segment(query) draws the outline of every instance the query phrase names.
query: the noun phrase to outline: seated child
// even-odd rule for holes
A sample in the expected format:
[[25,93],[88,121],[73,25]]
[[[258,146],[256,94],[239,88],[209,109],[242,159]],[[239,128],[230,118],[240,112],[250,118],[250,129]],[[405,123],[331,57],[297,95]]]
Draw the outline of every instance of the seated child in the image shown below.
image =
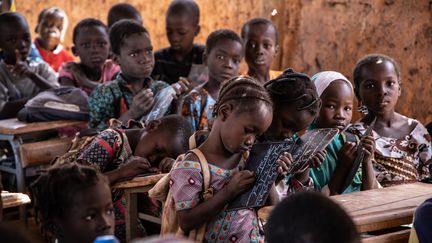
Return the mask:
[[429,175],[428,165],[432,162],[431,158],[432,154],[431,139],[425,127],[418,121],[395,112],[395,108],[398,98],[401,94],[401,80],[399,68],[396,62],[391,58],[387,56],[379,54],[372,54],[364,57],[357,63],[353,74],[355,86],[355,92],[360,104],[367,108],[368,114],[358,122],[355,127],[362,135],[372,121],[376,116],[376,122],[373,128],[373,138],[375,139],[374,168],[377,181],[384,187],[400,184],[416,182]]
[[[78,162],[87,163],[97,167],[103,173],[107,176],[110,185],[121,180],[129,179],[140,174],[149,173],[161,172],[165,173],[170,171],[173,160],[161,160],[166,157],[175,158],[189,149],[189,138],[192,134],[192,128],[186,119],[178,115],[170,115],[164,117],[160,120],[151,121],[144,129],[107,129],[99,133],[78,155]],[[119,191],[114,191],[113,194],[115,206],[116,224],[116,236],[121,239],[125,239],[124,211],[124,202]]]
[[157,79],[162,80],[170,84],[178,82],[180,77],[188,77],[189,74],[193,65],[203,65],[203,60],[204,46],[200,45],[194,44],[194,38],[199,34],[200,28],[199,23],[200,13],[199,8],[196,2],[192,0],[173,0],[168,8],[166,15],[166,25],[167,37],[170,44],[170,47],[159,50],[155,54],[155,66],[151,76]]
[[[271,125],[259,139],[262,142],[282,141],[288,139],[294,140],[298,139],[297,133],[307,128],[313,121],[320,108],[319,98],[316,92],[314,84],[307,75],[295,71],[291,69],[286,69],[283,73],[275,79],[267,82],[264,86],[270,94],[273,102],[273,119]],[[305,190],[314,190],[313,182],[309,176],[309,167],[308,167],[294,175],[290,175],[280,178],[276,181],[277,189],[280,197],[285,197],[289,193]],[[318,166],[324,159],[324,152],[320,152],[315,156],[311,158],[311,166]],[[279,161],[281,168],[278,168],[286,173],[288,165],[291,161]],[[291,157],[288,153],[286,156]]]
[[266,226],[266,240],[270,243],[289,243],[331,243],[335,242],[346,243],[360,243],[360,238],[355,225],[353,221],[348,214],[344,211],[342,207],[327,197],[315,192],[303,192],[291,196],[285,199],[275,207],[271,213]]
[[57,7],[49,7],[40,12],[38,18],[38,22],[35,30],[39,37],[34,41],[34,43],[43,59],[46,63],[47,62],[57,73],[62,63],[72,61],[74,61],[74,57],[67,51],[63,47],[61,44],[64,38],[68,24],[68,19],[66,13],[61,9]]
[[[112,118],[117,118],[123,122],[126,122],[131,119],[138,119],[147,114],[151,109],[154,103],[153,96],[157,94],[160,90],[169,86],[168,84],[162,81],[155,81],[151,79],[150,75],[154,65],[153,49],[148,31],[140,24],[132,20],[121,20],[112,26],[110,32],[110,41],[115,62],[119,64],[121,71],[114,80],[108,83],[100,85],[94,90],[89,99],[89,126],[100,131],[107,127],[107,121]],[[181,81],[172,85],[178,96],[188,91],[187,83]]]
[[203,130],[210,130],[213,120],[212,114],[214,106],[218,97],[220,88],[223,81],[231,79],[238,75],[240,64],[243,54],[242,42],[239,36],[233,31],[226,29],[222,29],[212,32],[208,37],[206,43],[206,49],[203,56],[205,65],[207,65],[209,70],[209,79],[206,83],[195,88],[185,99],[182,113],[189,121],[193,125],[194,131]]
[[140,24],[143,25],[143,23],[142,18],[140,13],[135,7],[128,3],[117,3],[119,4],[114,4],[110,9],[108,13],[107,21],[108,25],[108,28],[111,28],[113,24],[123,19],[131,19],[136,21]]
[[432,232],[430,229],[430,225],[432,225],[432,198],[429,198],[418,207],[415,212],[413,223],[413,227],[410,234],[409,243],[428,243],[432,242]]
[[21,14],[14,12],[6,12],[0,14],[0,49],[2,49],[4,54],[4,60],[0,61],[0,119],[15,117],[17,113],[25,104],[27,100],[44,90],[52,88],[59,87],[57,80],[57,74],[49,65],[44,62],[38,62],[27,59],[30,50],[31,42],[31,38],[28,25],[26,20]]
[[119,66],[108,59],[110,45],[108,37],[108,28],[100,20],[89,18],[80,21],[75,27],[73,31],[73,41],[74,45],[72,48],[73,53],[80,58],[80,62],[71,62],[63,64],[59,72],[59,81],[62,85],[73,86],[81,88],[89,95],[95,87],[100,84],[105,83],[115,78],[115,76],[120,70]]
[[[356,145],[356,136],[348,131],[344,131],[336,136],[331,143],[327,146],[325,159],[322,165],[316,168],[310,169],[310,175],[314,182],[315,189],[326,193],[332,195],[376,188],[377,186],[372,166],[372,160],[375,144],[372,136],[368,136],[362,139],[362,145]],[[349,126],[351,121],[354,95],[354,91],[352,85],[346,77],[340,73],[332,71],[324,71],[316,74],[312,77],[322,104],[320,111],[315,121],[308,129],[325,128],[337,128],[343,131]],[[345,181],[352,167],[352,165],[357,155],[357,146],[362,146],[365,153],[360,169],[349,186],[344,188]],[[348,136],[354,137],[353,141],[346,141]]]
[[283,72],[270,70],[273,59],[278,53],[279,49],[278,38],[279,35],[276,26],[269,20],[262,18],[253,18],[244,24],[241,30],[241,36],[244,42],[245,48],[245,57],[248,67],[247,75],[255,78],[263,84],[268,81],[274,79]]
[[35,205],[35,209],[38,213],[42,232],[60,243],[71,242],[92,243],[97,236],[106,235],[112,235],[114,232],[114,219],[113,204],[111,198],[111,193],[107,178],[92,167],[72,163],[53,167],[39,177],[32,185],[32,192]]
[[250,150],[255,141],[257,136],[261,134],[270,126],[272,118],[272,102],[267,92],[257,81],[250,78],[240,77],[225,82],[221,88],[219,98],[213,111],[216,118],[207,140],[199,147],[208,162],[212,179],[210,185],[213,190],[213,196],[206,201],[202,200],[204,193],[202,192],[203,180],[199,159],[193,154],[188,154],[184,161],[178,161],[171,172],[170,192],[172,194],[180,228],[186,233],[203,225],[207,225],[204,242],[256,242],[263,241],[263,236],[260,232],[256,211],[252,209],[245,209],[234,211],[226,211],[225,206],[241,193],[253,185],[255,180],[253,172],[240,169],[239,165],[244,153]]

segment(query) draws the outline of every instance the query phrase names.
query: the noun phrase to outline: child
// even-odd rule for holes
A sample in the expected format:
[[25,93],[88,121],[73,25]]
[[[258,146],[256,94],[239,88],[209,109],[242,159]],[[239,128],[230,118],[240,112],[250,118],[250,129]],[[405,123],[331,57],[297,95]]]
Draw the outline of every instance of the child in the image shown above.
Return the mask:
[[68,24],[68,19],[65,12],[61,9],[57,7],[49,7],[40,12],[38,18],[38,22],[35,30],[38,35],[38,37],[34,42],[38,50],[44,61],[48,63],[57,73],[61,65],[64,62],[68,62],[74,60],[73,56],[62,47],[61,43],[64,38]]
[[43,62],[37,62],[27,59],[30,50],[31,38],[28,25],[26,20],[21,14],[13,12],[0,13],[0,49],[2,49],[5,56],[4,60],[0,61],[0,119],[15,117],[18,111],[23,107],[27,100],[44,90],[52,88],[59,87],[57,80],[57,75],[53,69],[47,64]]
[[[260,141],[264,142],[281,141],[288,139],[294,140],[298,139],[297,133],[307,128],[313,121],[319,110],[320,105],[319,98],[316,92],[314,85],[308,76],[290,69],[286,69],[283,73],[275,79],[267,82],[264,86],[270,94],[274,105],[273,120],[268,130],[260,137]],[[313,182],[309,176],[309,167],[295,174],[294,176],[290,175],[284,177],[282,181],[279,177],[276,183],[278,192],[280,197],[285,197],[289,193],[306,190],[314,190]],[[317,167],[324,159],[324,153],[320,152],[310,160],[311,165]],[[280,170],[287,171],[288,164],[279,162],[281,166]],[[287,153],[286,156],[291,157]]]
[[262,18],[253,18],[244,24],[241,30],[241,36],[244,42],[245,48],[245,57],[248,67],[247,75],[255,78],[263,84],[269,80],[273,80],[283,72],[270,70],[273,59],[278,53],[279,49],[278,38],[278,32],[275,25],[269,20]]
[[[120,65],[121,71],[113,81],[99,86],[94,90],[90,97],[89,102],[90,117],[89,126],[100,131],[107,127],[107,121],[112,118],[117,118],[123,122],[126,122],[131,119],[138,119],[147,114],[153,106],[154,102],[153,96],[157,94],[160,90],[169,86],[168,84],[162,81],[153,81],[150,77],[154,64],[153,48],[151,42],[148,32],[143,26],[132,20],[121,20],[112,26],[110,32],[110,40],[114,57],[114,61]],[[181,81],[171,85],[179,95],[188,91],[187,83]]]
[[32,191],[35,202],[35,208],[38,212],[41,225],[42,232],[55,239],[60,243],[70,242],[92,243],[98,235],[112,235],[114,232],[114,214],[110,188],[106,177],[93,168],[74,163],[53,167],[39,177],[32,186]]
[[119,4],[114,4],[110,9],[108,13],[107,21],[108,25],[108,28],[111,28],[113,24],[123,19],[129,19],[137,21],[139,24],[143,25],[143,23],[142,18],[140,13],[135,7],[130,4],[126,3],[117,3]]
[[108,38],[108,29],[105,24],[96,19],[88,18],[80,21],[75,27],[73,31],[73,45],[72,50],[75,55],[80,57],[80,63],[75,62],[71,62],[63,64],[59,72],[59,80],[62,85],[65,85],[79,87],[85,91],[89,95],[96,86],[102,83],[112,80],[120,70],[119,66],[113,63],[108,57],[110,46]]
[[[169,115],[161,119],[150,122],[145,129],[107,129],[101,132],[79,153],[78,158],[79,162],[92,164],[108,177],[108,180],[111,185],[120,180],[128,179],[140,174],[160,172],[165,173],[169,172],[174,161],[172,160],[161,160],[166,157],[175,158],[189,149],[188,144],[189,138],[192,134],[192,128],[186,119],[178,115]],[[113,193],[115,206],[116,220],[120,222],[125,219],[125,211],[120,192],[114,191]],[[116,236],[121,239],[125,239],[125,223],[116,223]],[[158,211],[150,205],[152,211]]]
[[376,116],[376,122],[373,127],[373,136],[375,140],[374,166],[376,178],[381,185],[385,187],[399,184],[410,183],[418,181],[429,174],[427,166],[431,163],[431,140],[425,127],[418,121],[400,114],[395,111],[395,107],[398,99],[401,93],[401,80],[399,68],[395,61],[391,58],[387,56],[379,54],[372,54],[364,57],[357,63],[353,74],[355,86],[355,92],[360,104],[367,108],[368,114],[357,123],[355,127],[360,133],[364,133],[370,123]]
[[353,221],[348,214],[344,211],[342,207],[327,197],[317,193],[306,192],[296,194],[285,199],[273,209],[266,226],[266,240],[270,243],[288,242],[293,243],[331,243],[335,242],[346,243],[360,243],[360,238]]
[[[344,131],[343,134],[338,134],[327,147],[325,160],[321,166],[310,170],[310,175],[314,182],[315,189],[326,193],[332,195],[370,189],[377,187],[372,166],[372,158],[375,144],[372,136],[368,136],[362,139],[362,144],[365,155],[361,165],[361,169],[355,176],[350,186],[344,188],[345,181],[348,174],[356,157],[356,140],[348,142],[345,138],[349,136],[355,138],[355,134],[348,134],[348,131]],[[349,126],[351,121],[354,95],[354,91],[352,86],[348,79],[340,73],[332,71],[325,71],[316,74],[312,77],[322,104],[320,111],[315,121],[308,129],[323,128],[337,128],[342,131]]]
[[168,8],[166,15],[166,25],[167,37],[170,44],[170,47],[159,50],[155,54],[155,65],[152,76],[157,79],[162,80],[170,84],[178,82],[180,77],[188,77],[190,71],[193,65],[198,64],[203,64],[203,60],[204,46],[194,44],[194,38],[198,35],[200,30],[199,21],[200,13],[199,8],[195,1],[191,0],[173,0]]
[[203,56],[205,65],[207,65],[209,70],[209,80],[203,85],[197,87],[185,98],[185,102],[183,106],[183,114],[191,123],[195,131],[202,130],[210,130],[213,120],[212,114],[214,105],[218,97],[220,88],[223,81],[231,79],[238,75],[240,63],[243,56],[242,42],[239,36],[233,31],[226,29],[213,31],[208,37],[206,43],[206,49]]
[[225,206],[243,191],[253,185],[255,178],[253,173],[245,170],[241,172],[239,165],[243,153],[248,151],[254,143],[257,136],[264,132],[272,122],[272,102],[267,92],[257,81],[249,78],[241,77],[225,82],[220,92],[219,98],[213,111],[216,118],[208,138],[199,148],[205,156],[210,166],[211,178],[211,187],[214,191],[214,196],[205,202],[201,202],[202,194],[203,178],[198,158],[191,154],[187,155],[184,161],[177,162],[171,172],[170,188],[176,207],[179,225],[182,230],[187,232],[207,223],[207,229],[204,242],[224,242],[228,241],[251,242],[257,242],[264,239],[259,230],[256,212],[252,209],[246,209],[235,211],[224,211]]

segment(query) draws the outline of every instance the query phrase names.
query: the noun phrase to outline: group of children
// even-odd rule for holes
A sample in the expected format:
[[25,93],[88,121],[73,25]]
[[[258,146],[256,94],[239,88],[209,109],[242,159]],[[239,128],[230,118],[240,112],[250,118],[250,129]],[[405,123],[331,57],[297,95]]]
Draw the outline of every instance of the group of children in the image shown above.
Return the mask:
[[[73,54],[81,59],[76,63],[60,44],[67,26],[67,15],[60,9],[55,7],[44,10],[39,16],[35,46],[46,63],[30,59],[31,39],[28,24],[22,14],[9,12],[0,14],[0,46],[3,59],[0,64],[0,118],[14,117],[28,99],[41,91],[61,85],[79,87],[89,94],[90,121],[88,126],[100,132],[77,153],[76,164],[57,164],[35,182],[33,192],[42,227],[45,233],[61,242],[92,242],[98,235],[115,234],[124,242],[124,199],[121,191],[111,190],[109,186],[141,174],[170,172],[170,189],[174,202],[180,228],[186,233],[206,224],[205,242],[260,242],[264,241],[264,231],[256,213],[256,209],[226,210],[226,205],[256,182],[254,173],[243,169],[244,160],[252,146],[257,142],[296,141],[302,131],[323,128],[336,128],[341,131],[326,148],[311,158],[307,166],[294,174],[287,174],[294,161],[288,152],[278,158],[278,178],[272,188],[268,204],[275,204],[284,198],[302,191],[318,191],[328,195],[333,195],[418,181],[430,175],[429,168],[432,153],[430,135],[420,122],[397,113],[394,108],[401,93],[401,80],[399,67],[392,58],[379,54],[367,55],[356,64],[353,73],[353,84],[341,73],[334,71],[319,72],[311,77],[291,69],[279,72],[270,69],[273,58],[279,53],[278,30],[270,20],[255,18],[245,23],[241,30],[241,36],[229,29],[220,29],[210,33],[204,46],[193,43],[200,30],[198,5],[193,0],[174,0],[167,9],[166,29],[170,47],[154,52],[150,36],[138,11],[129,4],[115,4],[108,15],[108,26],[99,20],[89,18],[80,21],[73,30]],[[156,94],[169,87],[176,92],[165,117],[143,124],[138,121],[154,107]],[[183,160],[173,161],[191,148],[190,137],[197,142],[197,148],[204,154],[210,168],[212,197],[204,201],[204,178],[199,158],[192,153],[187,154]],[[349,186],[345,183],[361,146],[364,154],[359,168]],[[203,65],[208,71],[207,80],[202,83],[192,79],[189,74]],[[368,111],[360,121],[352,124],[355,97],[362,111]],[[244,56],[249,69],[243,76],[239,76],[240,64]],[[157,202],[145,196],[145,201],[159,211]],[[359,241],[355,236],[347,234],[348,243]],[[146,234],[145,229],[139,224],[142,237]],[[365,134],[371,124],[373,129],[371,134]],[[340,221],[353,224],[348,218]],[[205,139],[199,139],[199,132]]]

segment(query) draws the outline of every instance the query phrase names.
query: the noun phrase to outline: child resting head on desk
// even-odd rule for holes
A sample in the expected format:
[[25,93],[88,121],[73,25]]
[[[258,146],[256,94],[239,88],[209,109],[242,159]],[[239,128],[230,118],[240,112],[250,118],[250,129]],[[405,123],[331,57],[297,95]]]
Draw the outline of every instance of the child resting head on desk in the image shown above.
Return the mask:
[[113,203],[111,199],[111,193],[107,178],[92,167],[72,163],[53,167],[39,177],[32,186],[32,191],[35,202],[35,208],[39,214],[42,232],[50,238],[56,239],[60,243],[71,242],[92,243],[98,235],[112,235],[114,232],[114,220]]
[[[77,156],[78,162],[91,164],[96,167],[108,177],[110,185],[118,181],[128,179],[141,174],[163,172],[169,172],[173,163],[175,158],[189,149],[188,139],[192,134],[192,127],[186,119],[178,115],[168,115],[159,120],[151,121],[145,128],[133,129],[125,129],[121,127],[113,129],[107,129],[101,132],[87,145],[81,150]],[[113,193],[113,199],[115,207],[116,222],[120,222],[116,225],[116,236],[123,240],[125,231],[124,224],[125,212],[122,200],[122,193],[115,190]],[[157,206],[150,203],[149,207],[152,212],[157,211]],[[143,232],[142,227],[139,232]],[[133,124],[130,121],[128,125]]]

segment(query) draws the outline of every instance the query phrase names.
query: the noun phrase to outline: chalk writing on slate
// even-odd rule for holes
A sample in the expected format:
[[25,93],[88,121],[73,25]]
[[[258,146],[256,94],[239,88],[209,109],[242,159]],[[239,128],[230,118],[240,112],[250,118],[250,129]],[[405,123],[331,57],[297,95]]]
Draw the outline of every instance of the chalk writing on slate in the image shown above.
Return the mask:
[[227,210],[237,210],[243,208],[247,208],[262,207],[265,203],[272,185],[276,179],[277,175],[277,160],[282,153],[286,151],[291,153],[294,161],[289,172],[292,174],[303,168],[311,157],[326,147],[336,135],[338,133],[338,129],[316,129],[306,133],[299,139],[295,143],[291,140],[287,140],[283,142],[263,143],[255,144],[252,148],[248,159],[246,162],[246,170],[254,171],[256,175],[256,180],[254,185],[236,198],[229,204]]

